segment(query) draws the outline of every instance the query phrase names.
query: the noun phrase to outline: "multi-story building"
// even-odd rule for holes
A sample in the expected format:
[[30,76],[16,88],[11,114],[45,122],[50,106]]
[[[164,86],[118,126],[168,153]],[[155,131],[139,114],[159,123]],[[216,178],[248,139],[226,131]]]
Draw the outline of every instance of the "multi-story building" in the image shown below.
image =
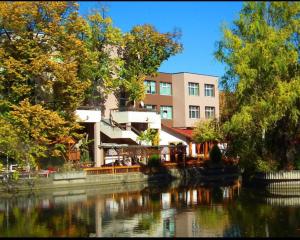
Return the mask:
[[140,144],[138,140],[138,134],[148,128],[156,129],[160,131],[160,145],[168,145],[181,143],[188,146],[186,154],[191,157],[195,157],[208,151],[208,144],[199,145],[192,141],[192,132],[195,125],[200,119],[219,118],[219,102],[218,77],[214,76],[179,72],[181,73],[160,73],[155,77],[149,77],[144,81],[146,94],[144,101],[135,108],[121,106],[122,99],[117,99],[113,94],[109,95],[102,112],[101,131],[101,142],[106,143],[129,144]]
[[144,100],[144,108],[155,109],[161,116],[162,129],[161,130],[161,143],[166,144],[182,142],[184,145],[190,145],[186,155],[195,156],[208,151],[208,146],[193,143],[192,138],[192,132],[195,125],[200,119],[219,118],[219,102],[218,77],[214,76],[191,73],[180,72],[178,73],[160,73],[155,77],[148,77],[144,82],[146,89],[146,96]]
[[162,124],[170,127],[179,128],[193,128],[196,122],[202,119],[215,118],[219,118],[219,102],[218,77],[214,76],[180,72],[181,73],[159,73],[157,77],[149,77],[144,81],[146,89],[146,97],[144,101],[144,107],[157,110],[161,115]]

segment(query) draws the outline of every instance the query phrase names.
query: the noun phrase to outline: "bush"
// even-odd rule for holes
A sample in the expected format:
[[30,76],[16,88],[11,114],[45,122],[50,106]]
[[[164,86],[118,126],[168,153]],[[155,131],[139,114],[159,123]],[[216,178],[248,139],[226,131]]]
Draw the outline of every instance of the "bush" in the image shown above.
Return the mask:
[[294,163],[296,170],[300,170],[300,156],[296,156],[296,158],[294,162]]
[[217,144],[215,144],[211,150],[209,154],[210,158],[210,161],[213,163],[221,163],[222,159],[222,154]]
[[160,156],[158,154],[154,154],[150,156],[148,160],[148,167],[159,167],[160,165]]
[[40,159],[39,164],[41,169],[46,169],[50,167],[51,168],[60,168],[64,165],[65,161],[63,158],[59,157],[47,157],[49,158],[44,158]]
[[74,171],[74,167],[72,163],[70,162],[66,162],[66,164],[65,162],[61,168],[61,172],[67,172]]
[[277,169],[277,165],[275,161],[265,160],[265,161],[259,158],[258,158],[255,163],[256,165],[256,170],[260,172],[269,172],[276,171]]

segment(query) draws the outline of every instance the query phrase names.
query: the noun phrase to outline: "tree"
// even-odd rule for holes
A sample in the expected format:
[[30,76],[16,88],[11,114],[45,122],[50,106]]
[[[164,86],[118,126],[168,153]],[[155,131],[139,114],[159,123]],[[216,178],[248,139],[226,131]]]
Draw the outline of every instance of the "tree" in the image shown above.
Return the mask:
[[137,101],[142,100],[145,96],[144,81],[147,75],[155,75],[159,67],[163,61],[176,54],[182,50],[182,45],[177,41],[180,37],[180,32],[178,31],[163,33],[158,32],[153,26],[149,25],[134,26],[130,32],[122,34],[121,30],[113,26],[113,20],[109,17],[104,17],[95,10],[94,13],[86,18],[89,25],[89,34],[86,35],[85,41],[95,60],[89,66],[89,71],[92,76],[92,85],[88,88],[86,100],[99,104],[104,103],[108,93],[115,93],[117,96],[122,95],[134,104]]
[[158,129],[154,129],[148,128],[148,129],[141,133],[141,134],[138,138],[139,141],[145,141],[146,143],[150,143],[154,146],[160,145],[159,144],[159,133]]
[[86,31],[87,25],[85,21],[78,15],[78,5],[73,2],[3,2],[0,4],[1,42],[0,48],[1,70],[0,80],[1,82],[1,94],[3,102],[9,105],[18,103],[26,98],[33,104],[37,103],[45,105],[48,108],[56,111],[60,111],[67,116],[72,115],[83,99],[85,90],[89,84],[88,76],[81,74],[83,63],[90,59],[84,42],[79,37]]
[[211,142],[220,141],[222,138],[222,134],[218,121],[215,119],[210,119],[208,120],[202,120],[197,123],[193,131],[192,137],[194,141],[198,143]]
[[88,24],[78,14],[78,4],[71,2],[0,2],[0,9],[0,114],[5,124],[2,129],[5,133],[5,128],[16,130],[17,136],[13,131],[2,139],[2,147],[13,140],[20,145],[11,144],[11,149],[15,152],[21,152],[28,156],[28,161],[32,162],[47,153],[46,148],[53,147],[67,135],[76,136],[76,131],[79,127],[75,117],[75,111],[81,104],[85,96],[85,92],[90,84],[89,63],[94,59],[82,37],[88,35]]
[[121,54],[121,57],[124,62],[124,65],[121,76],[123,89],[128,93],[129,100],[133,102],[142,100],[145,96],[144,79],[145,81],[146,76],[154,76],[157,72],[161,64],[170,57],[182,51],[182,46],[178,41],[181,33],[178,31],[163,33],[158,32],[152,25],[146,24],[133,27],[132,30],[124,35],[124,47]]
[[221,82],[224,88],[233,92],[236,97],[236,111],[224,125],[224,129],[231,141],[230,147],[233,154],[241,155],[241,163],[250,163],[255,170],[255,159],[270,159],[279,161],[282,167],[286,166],[295,154],[290,154],[296,134],[299,132],[300,98],[299,38],[300,24],[299,20],[300,6],[299,2],[245,2],[239,17],[235,22],[232,29],[224,27],[222,40],[218,42],[218,48],[215,54],[216,58],[227,65],[227,70]]
[[85,101],[87,104],[100,105],[104,103],[107,95],[119,89],[121,83],[120,80],[120,76],[122,71],[123,61],[119,55],[124,42],[121,30],[112,26],[112,19],[109,17],[104,18],[95,9],[92,15],[87,16],[87,20],[89,28],[89,34],[84,38],[89,50],[92,55],[93,59],[88,66],[89,75],[91,75],[92,83],[86,92],[86,96]]
[[223,89],[225,90],[219,92],[219,97],[220,115],[220,123],[222,124],[230,119],[233,115],[236,110],[237,106],[236,105],[235,93],[227,89]]
[[16,133],[17,137],[18,148],[14,147],[16,160],[18,160],[20,165],[22,166],[29,164],[32,166],[36,166],[36,160],[41,157],[45,157],[50,155],[57,156],[61,155],[63,153],[58,149],[61,149],[61,145],[64,144],[64,138],[71,135],[70,132],[71,131],[66,122],[58,113],[45,109],[40,104],[31,105],[28,100],[25,100],[20,103],[20,106],[13,106],[13,110],[8,113],[7,119],[14,129],[12,133]]
[[20,141],[17,133],[15,130],[14,126],[8,122],[7,118],[1,115],[0,116],[0,155],[5,154],[5,157],[12,158],[20,158],[21,156],[20,152],[18,150],[20,145]]

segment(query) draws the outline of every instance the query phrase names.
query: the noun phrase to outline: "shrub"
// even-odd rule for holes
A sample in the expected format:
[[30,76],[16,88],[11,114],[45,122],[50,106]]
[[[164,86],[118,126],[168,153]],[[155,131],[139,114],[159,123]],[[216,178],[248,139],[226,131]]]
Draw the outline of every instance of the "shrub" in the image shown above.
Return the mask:
[[65,162],[61,168],[61,172],[67,172],[74,171],[74,167],[72,163],[70,162],[66,162],[66,164]]
[[268,172],[275,171],[277,169],[277,165],[275,161],[265,161],[259,158],[258,158],[255,163],[256,165],[256,170],[260,172]]
[[210,161],[214,163],[221,163],[222,159],[222,154],[217,144],[215,144],[211,150],[209,154],[210,157]]
[[300,156],[297,156],[294,162],[296,170],[300,170]]
[[150,156],[148,160],[148,167],[159,167],[160,165],[160,156],[158,154],[154,154]]

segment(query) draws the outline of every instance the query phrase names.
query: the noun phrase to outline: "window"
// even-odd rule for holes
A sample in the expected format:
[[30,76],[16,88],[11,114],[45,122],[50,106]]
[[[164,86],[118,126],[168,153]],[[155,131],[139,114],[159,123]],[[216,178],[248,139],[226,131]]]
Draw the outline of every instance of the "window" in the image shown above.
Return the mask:
[[172,119],[172,106],[161,106],[160,108],[161,118],[164,119]]
[[172,83],[160,82],[160,95],[165,95],[170,96],[172,95],[171,84]]
[[194,83],[190,82],[189,81],[188,86],[189,95],[194,96],[199,96],[199,83]]
[[214,85],[212,84],[206,84],[204,85],[205,91],[205,96],[209,96],[214,97],[215,95],[214,89]]
[[189,118],[193,119],[200,118],[200,107],[198,106],[189,106]]
[[205,118],[214,118],[215,116],[215,107],[210,107],[206,106],[205,109]]
[[146,93],[149,94],[155,94],[156,92],[156,82],[154,81],[145,80],[144,83],[144,85],[146,89]]
[[156,107],[158,106],[154,105],[145,105],[145,108],[148,109],[156,110]]

